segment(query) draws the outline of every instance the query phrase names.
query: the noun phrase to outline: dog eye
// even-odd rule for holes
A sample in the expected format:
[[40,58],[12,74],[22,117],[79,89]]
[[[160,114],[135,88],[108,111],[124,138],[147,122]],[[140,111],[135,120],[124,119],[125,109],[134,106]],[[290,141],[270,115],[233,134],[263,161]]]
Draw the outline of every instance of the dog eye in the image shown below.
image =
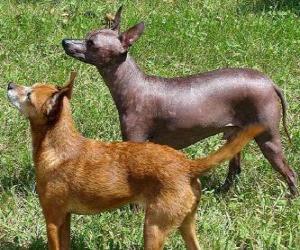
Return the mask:
[[86,42],[88,47],[90,47],[94,45],[94,44],[93,40],[87,40],[87,42]]
[[27,100],[31,101],[31,92],[29,92],[25,95],[27,96]]

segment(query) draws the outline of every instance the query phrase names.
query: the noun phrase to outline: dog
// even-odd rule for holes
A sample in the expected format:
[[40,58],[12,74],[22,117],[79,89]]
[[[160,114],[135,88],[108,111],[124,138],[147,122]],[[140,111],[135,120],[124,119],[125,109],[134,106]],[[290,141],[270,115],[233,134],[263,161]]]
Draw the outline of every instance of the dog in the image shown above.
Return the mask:
[[195,217],[201,191],[197,178],[203,173],[225,160],[230,159],[241,150],[248,141],[262,133],[264,126],[256,125],[248,128],[239,133],[236,137],[216,152],[205,158],[194,160],[187,159],[184,154],[169,147],[148,142],[120,142],[108,143],[85,138],[76,130],[72,117],[69,101],[71,97],[75,73],[72,73],[69,82],[63,87],[46,84],[36,84],[31,87],[20,86],[13,83],[8,84],[8,97],[10,101],[30,122],[33,150],[33,158],[35,167],[37,191],[46,223],[49,249],[70,249],[70,227],[71,213],[82,214],[94,214],[132,202],[144,203],[145,209],[144,236],[144,249],[163,249],[164,240],[171,231],[178,227],[188,249],[200,249],[195,230]]
[[[138,66],[128,52],[129,47],[137,41],[144,31],[144,22],[139,23],[124,32],[120,32],[121,7],[116,14],[111,28],[106,28],[93,31],[88,34],[85,39],[65,39],[61,41],[66,54],[83,62],[96,66],[110,91],[118,111],[123,140],[141,142],[149,140],[153,142],[170,146],[179,149],[186,147],[200,140],[219,133],[224,133],[224,138],[229,141],[233,139],[240,130],[254,123],[262,123],[268,129],[260,136],[256,140],[262,152],[274,169],[280,173],[288,185],[293,196],[298,194],[296,173],[286,162],[281,143],[279,128],[281,116],[281,108],[283,115],[283,125],[290,141],[286,125],[286,104],[281,90],[267,76],[256,70],[235,68],[227,68],[184,77],[168,78],[146,75]],[[227,178],[220,191],[228,191],[236,176],[241,172],[240,161],[240,152],[230,161]],[[281,107],[277,104],[281,101]]]

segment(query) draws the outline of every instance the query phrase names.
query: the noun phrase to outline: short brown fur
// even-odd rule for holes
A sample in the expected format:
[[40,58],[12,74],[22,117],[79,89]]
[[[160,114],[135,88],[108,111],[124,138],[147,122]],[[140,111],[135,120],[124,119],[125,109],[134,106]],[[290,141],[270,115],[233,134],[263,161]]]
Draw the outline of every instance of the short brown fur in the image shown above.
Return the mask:
[[62,88],[57,88],[52,85],[35,85],[31,88],[8,84],[8,95],[11,102],[30,119],[33,144],[33,153],[36,175],[37,190],[47,225],[48,244],[50,249],[70,249],[70,213],[85,214],[93,214],[120,206],[130,202],[137,202],[145,204],[144,241],[144,249],[162,249],[167,235],[174,229],[178,228],[188,249],[201,249],[196,236],[195,221],[197,207],[200,197],[201,189],[197,179],[202,173],[207,171],[224,160],[228,160],[238,153],[247,142],[264,130],[258,125],[249,127],[215,153],[202,159],[190,160],[182,153],[172,148],[151,143],[118,142],[114,143],[103,142],[84,138],[75,128],[69,104],[75,74],[73,73],[68,84]]

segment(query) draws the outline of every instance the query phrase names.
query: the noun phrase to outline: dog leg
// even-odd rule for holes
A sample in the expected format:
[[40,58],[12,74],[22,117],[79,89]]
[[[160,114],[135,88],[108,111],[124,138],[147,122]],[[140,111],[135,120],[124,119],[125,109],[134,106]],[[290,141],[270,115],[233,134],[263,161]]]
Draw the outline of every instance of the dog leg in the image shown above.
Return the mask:
[[61,242],[61,233],[62,225],[63,225],[65,221],[64,220],[65,216],[59,208],[53,209],[49,209],[43,210],[46,222],[47,235],[48,241],[48,246],[49,250],[60,250],[62,249]]
[[185,219],[182,224],[179,228],[179,230],[183,239],[188,250],[199,250],[201,249],[197,238],[196,231],[196,224],[195,226],[196,220],[196,216],[197,206]]
[[170,232],[173,228],[173,226],[171,220],[168,215],[161,213],[162,209],[159,207],[154,207],[154,205],[151,209],[147,209],[145,216],[144,231],[144,249],[147,250],[159,250],[163,249],[164,243],[166,238]]
[[60,229],[60,246],[62,250],[66,250],[70,249],[71,238],[70,237],[70,229],[71,215],[72,214],[68,213]]
[[180,233],[185,243],[187,249],[190,250],[199,250],[201,249],[197,238],[196,231],[196,224],[197,208],[200,200],[201,194],[201,185],[198,179],[196,179],[191,182],[192,192],[192,199],[190,200],[194,200],[194,202],[191,202],[192,207],[191,212],[187,214],[185,218],[181,224],[179,228]]
[[230,160],[229,165],[228,173],[226,179],[224,183],[221,187],[217,189],[217,192],[227,192],[233,184],[236,178],[241,172],[240,161],[241,163],[241,155],[239,152],[238,154],[234,156],[234,158]]
[[156,223],[150,219],[146,220],[145,219],[144,232],[144,249],[147,250],[159,250],[163,249],[164,243],[167,236],[170,230],[169,228],[162,227],[157,223]]
[[167,235],[168,234],[157,225],[148,223],[144,228],[144,249],[147,250],[159,250],[163,249],[165,239]]
[[59,227],[56,223],[48,222],[46,224],[47,231],[48,245],[49,250],[60,250],[59,231]]
[[291,193],[294,196],[298,195],[297,182],[297,177],[296,173],[292,170],[286,162],[283,152],[282,145],[281,146],[280,136],[278,131],[274,132],[273,130],[273,133],[269,132],[265,132],[265,133],[256,138],[256,141],[265,157],[266,157],[274,169],[280,173],[284,178],[288,185]]

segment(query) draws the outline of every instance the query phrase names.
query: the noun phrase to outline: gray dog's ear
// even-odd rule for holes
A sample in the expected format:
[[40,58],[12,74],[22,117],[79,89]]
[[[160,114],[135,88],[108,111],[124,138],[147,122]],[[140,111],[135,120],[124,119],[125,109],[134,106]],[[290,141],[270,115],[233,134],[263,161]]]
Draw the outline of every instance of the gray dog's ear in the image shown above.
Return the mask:
[[123,6],[124,5],[121,5],[115,15],[111,29],[120,32],[120,26],[121,18],[121,14]]
[[47,101],[46,108],[46,115],[48,119],[49,122],[53,122],[57,120],[61,111],[62,107],[62,103],[63,99],[66,96],[69,100],[71,97],[73,88],[73,84],[76,77],[76,72],[71,72],[70,77],[66,85],[62,88],[58,87],[58,91],[53,94],[51,98]]
[[142,34],[144,30],[145,27],[144,22],[140,22],[142,23],[139,23],[129,29],[121,34],[120,36],[120,40],[124,48],[127,49],[135,42],[137,41]]

